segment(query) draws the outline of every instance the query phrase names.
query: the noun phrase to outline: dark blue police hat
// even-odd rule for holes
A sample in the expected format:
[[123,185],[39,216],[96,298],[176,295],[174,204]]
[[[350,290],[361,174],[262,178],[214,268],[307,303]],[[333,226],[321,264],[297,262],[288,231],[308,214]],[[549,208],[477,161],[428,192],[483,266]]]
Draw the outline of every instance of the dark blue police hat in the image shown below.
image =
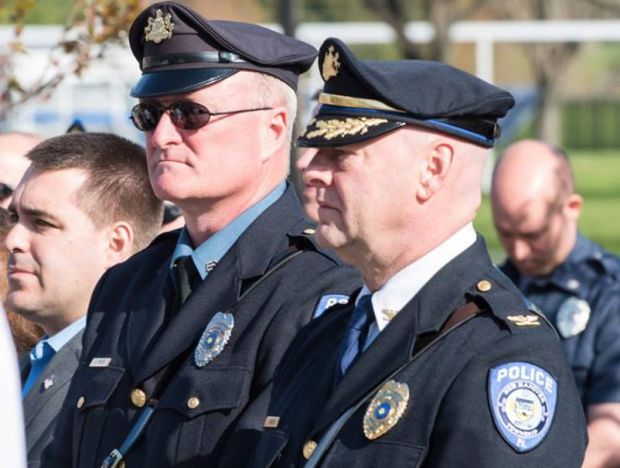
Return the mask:
[[189,8],[173,2],[162,2],[151,5],[138,16],[132,25],[129,34],[129,40],[132,52],[140,64],[143,75],[131,91],[132,97],[150,97],[191,92],[228,77],[240,70],[255,71],[271,75],[283,81],[292,88],[296,90],[298,75],[308,70],[316,57],[317,51],[311,45],[254,24],[226,21],[208,20]]
[[437,62],[417,60],[385,61],[359,61],[341,40],[330,38],[323,43],[319,52],[319,66],[325,85],[319,99],[321,106],[318,113],[296,143],[303,147],[340,146],[373,138],[408,124],[412,124],[455,136],[485,147],[492,147],[501,130],[496,119],[503,117],[514,104],[514,99],[510,93],[456,68]]

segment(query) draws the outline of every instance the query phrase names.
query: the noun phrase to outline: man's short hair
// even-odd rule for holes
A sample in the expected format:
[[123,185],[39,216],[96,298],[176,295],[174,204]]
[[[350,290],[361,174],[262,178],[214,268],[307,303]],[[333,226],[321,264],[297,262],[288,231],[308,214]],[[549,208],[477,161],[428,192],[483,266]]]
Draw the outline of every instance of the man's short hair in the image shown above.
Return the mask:
[[97,227],[107,226],[119,221],[129,222],[133,226],[135,235],[134,246],[136,251],[146,247],[157,234],[161,226],[163,211],[162,202],[155,197],[149,182],[145,151],[143,147],[119,136],[103,133],[74,133],[63,135],[46,140],[31,150],[26,156],[31,161],[30,172],[43,172],[67,169],[83,169],[88,175],[88,179],[80,190],[76,201],[78,206],[88,214]]
[[284,106],[287,111],[288,117],[288,137],[291,141],[296,119],[298,103],[295,91],[282,81],[267,74],[255,72],[242,71],[249,79],[253,80],[253,91],[252,105],[259,107],[267,107],[279,105]]

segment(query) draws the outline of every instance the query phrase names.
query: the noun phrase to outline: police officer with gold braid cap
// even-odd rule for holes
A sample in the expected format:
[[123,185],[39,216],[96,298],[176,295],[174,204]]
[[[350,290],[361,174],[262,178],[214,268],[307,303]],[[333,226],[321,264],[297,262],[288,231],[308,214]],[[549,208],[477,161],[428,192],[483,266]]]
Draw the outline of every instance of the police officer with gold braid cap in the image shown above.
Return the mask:
[[580,467],[587,440],[579,397],[557,335],[543,317],[527,308],[524,297],[490,260],[483,240],[471,225],[481,201],[480,186],[486,154],[500,133],[497,121],[514,105],[510,93],[445,64],[423,61],[359,61],[339,39],[328,39],[320,48],[319,63],[325,84],[319,113],[297,143],[319,149],[303,173],[304,183],[314,187],[318,204],[317,240],[360,269],[365,283],[347,305],[337,307],[303,329],[288,350],[276,374],[272,399],[257,450],[248,462],[252,467],[405,467]]
[[[133,124],[145,133],[150,182],[156,195],[181,207],[186,223],[185,228],[161,235],[149,248],[103,276],[91,299],[81,361],[68,396],[54,443],[45,455],[43,466],[63,468],[215,466],[227,444],[235,443],[250,451],[264,422],[272,385],[273,372],[298,329],[332,305],[345,301],[360,284],[357,273],[314,244],[313,231],[287,178],[298,76],[310,67],[317,51],[307,44],[256,25],[234,22],[208,20],[192,10],[174,2],[154,3],[138,16],[130,31],[130,46],[144,73],[131,92],[141,100],[132,110]],[[225,466],[240,466],[236,460],[243,452],[228,452]]]

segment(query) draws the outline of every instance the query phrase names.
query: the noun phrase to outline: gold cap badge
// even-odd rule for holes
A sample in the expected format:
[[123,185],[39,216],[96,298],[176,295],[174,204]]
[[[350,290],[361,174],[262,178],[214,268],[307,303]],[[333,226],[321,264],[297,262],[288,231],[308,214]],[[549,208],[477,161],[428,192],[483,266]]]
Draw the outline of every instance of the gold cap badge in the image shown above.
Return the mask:
[[406,383],[401,383],[391,380],[382,386],[369,405],[365,414],[363,422],[363,428],[365,436],[370,440],[374,440],[388,432],[391,428],[395,426],[406,410],[410,395],[409,388]]
[[339,59],[339,53],[335,51],[334,46],[330,46],[324,56],[322,67],[322,76],[325,82],[331,78],[337,76],[340,70],[341,66]]
[[148,24],[145,28],[145,40],[153,42],[157,44],[172,37],[172,32],[175,25],[171,22],[172,16],[169,14],[164,14],[161,9],[156,9],[156,17],[148,17]]

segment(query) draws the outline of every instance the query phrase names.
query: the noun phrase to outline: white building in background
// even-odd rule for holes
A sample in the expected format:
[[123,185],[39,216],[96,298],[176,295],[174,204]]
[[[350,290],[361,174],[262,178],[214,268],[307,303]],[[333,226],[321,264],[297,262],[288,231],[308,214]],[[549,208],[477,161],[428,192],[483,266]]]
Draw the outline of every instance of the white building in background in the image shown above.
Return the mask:
[[[129,90],[141,73],[129,47],[114,46],[108,48],[104,58],[92,62],[80,78],[72,76],[64,81],[48,99],[33,100],[10,114],[6,122],[0,124],[0,129],[32,131],[48,137],[62,133],[75,119],[79,119],[88,130],[113,132],[141,142],[142,137],[129,120],[129,111],[136,101],[129,97]],[[452,25],[449,34],[453,42],[475,44],[475,74],[492,83],[494,76],[494,43],[582,41],[601,41],[620,42],[620,20],[572,20],[568,21],[486,22],[460,22]],[[378,44],[392,42],[395,38],[393,30],[383,22],[365,23],[306,23],[299,26],[297,34],[300,39],[308,41],[318,48],[325,38],[335,35],[348,44]],[[19,79],[28,84],[42,76],[49,64],[50,47],[58,42],[63,29],[56,26],[27,26],[21,38],[30,53],[16,57]],[[426,43],[434,38],[434,27],[428,22],[412,22],[407,25],[406,34],[413,42]],[[316,66],[300,85],[300,98],[307,102],[322,83]],[[0,27],[0,49],[13,40],[13,27]],[[277,30],[279,26],[267,25]],[[311,109],[306,109],[305,119]]]

